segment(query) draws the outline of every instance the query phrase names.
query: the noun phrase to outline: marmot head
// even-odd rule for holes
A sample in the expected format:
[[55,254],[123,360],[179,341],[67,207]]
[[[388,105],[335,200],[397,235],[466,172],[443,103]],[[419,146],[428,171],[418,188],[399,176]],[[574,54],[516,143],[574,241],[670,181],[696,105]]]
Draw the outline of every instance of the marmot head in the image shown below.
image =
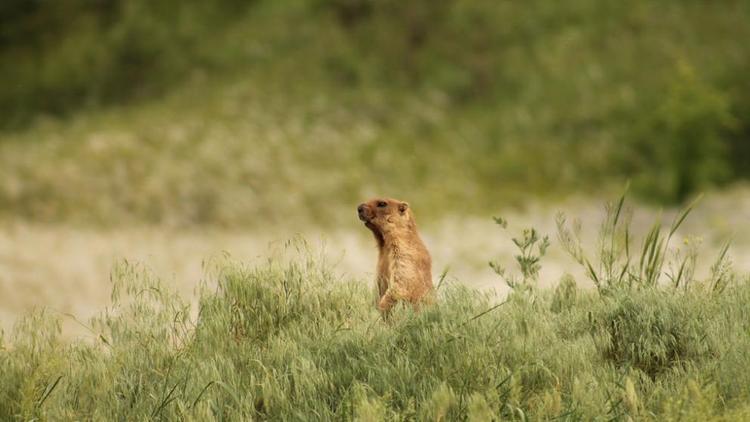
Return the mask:
[[386,198],[376,198],[361,204],[357,207],[359,219],[364,222],[367,227],[374,231],[384,234],[401,229],[414,229],[414,221],[408,203],[399,200]]

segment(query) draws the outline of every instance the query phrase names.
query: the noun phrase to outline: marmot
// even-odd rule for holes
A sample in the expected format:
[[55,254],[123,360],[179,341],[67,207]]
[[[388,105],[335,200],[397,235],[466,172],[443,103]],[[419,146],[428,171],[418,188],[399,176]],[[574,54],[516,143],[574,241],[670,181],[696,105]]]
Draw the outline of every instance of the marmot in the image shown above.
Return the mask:
[[373,199],[358,206],[358,216],[373,233],[379,250],[376,281],[379,293],[378,309],[385,314],[400,300],[407,301],[416,306],[425,301],[429,301],[433,288],[431,269],[431,258],[428,251],[417,232],[416,224],[409,206],[406,202],[393,199]]

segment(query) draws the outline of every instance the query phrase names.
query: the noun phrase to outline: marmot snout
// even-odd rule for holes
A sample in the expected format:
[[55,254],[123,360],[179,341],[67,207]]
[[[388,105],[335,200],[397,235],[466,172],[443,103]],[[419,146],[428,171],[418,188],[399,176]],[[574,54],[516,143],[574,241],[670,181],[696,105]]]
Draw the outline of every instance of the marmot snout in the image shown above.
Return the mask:
[[357,209],[359,218],[373,232],[379,251],[376,280],[379,293],[378,308],[386,314],[397,301],[407,301],[416,305],[426,300],[432,291],[431,260],[429,253],[418,234],[413,215],[408,203],[394,199],[378,198],[359,205]]

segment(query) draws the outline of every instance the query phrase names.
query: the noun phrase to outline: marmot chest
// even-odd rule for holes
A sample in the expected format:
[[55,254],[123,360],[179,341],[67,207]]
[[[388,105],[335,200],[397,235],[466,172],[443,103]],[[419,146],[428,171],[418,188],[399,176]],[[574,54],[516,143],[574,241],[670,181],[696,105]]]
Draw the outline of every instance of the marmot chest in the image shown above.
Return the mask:
[[429,261],[428,253],[424,247],[420,245],[413,245],[409,248],[395,247],[385,247],[380,251],[377,268],[377,283],[381,296],[388,288],[393,276],[402,276],[409,274],[417,277],[408,277],[411,278],[419,278],[422,272],[418,268],[426,256],[427,261]]

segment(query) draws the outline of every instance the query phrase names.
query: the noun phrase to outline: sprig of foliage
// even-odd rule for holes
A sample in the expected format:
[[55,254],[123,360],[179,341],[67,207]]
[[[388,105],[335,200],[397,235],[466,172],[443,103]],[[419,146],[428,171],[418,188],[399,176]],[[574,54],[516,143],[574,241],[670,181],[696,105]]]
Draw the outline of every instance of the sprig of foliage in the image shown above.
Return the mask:
[[[497,275],[501,277],[508,286],[514,289],[529,290],[538,281],[539,273],[541,266],[540,261],[544,256],[550,244],[548,236],[541,237],[535,228],[524,229],[521,237],[511,238],[520,253],[514,257],[521,273],[520,277],[517,275],[509,274],[504,266],[497,260],[488,262],[490,266]],[[507,229],[508,225],[508,221],[500,217],[493,217],[495,222],[503,229]]]

